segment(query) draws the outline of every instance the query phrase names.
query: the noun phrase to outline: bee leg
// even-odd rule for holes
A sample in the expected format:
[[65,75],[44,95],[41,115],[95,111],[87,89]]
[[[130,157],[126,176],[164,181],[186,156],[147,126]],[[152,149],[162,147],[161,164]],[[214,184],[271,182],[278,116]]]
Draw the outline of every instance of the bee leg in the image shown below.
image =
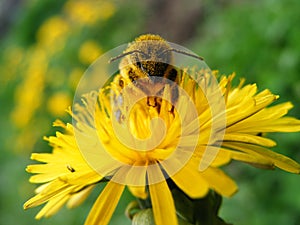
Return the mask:
[[154,101],[155,99],[155,104],[157,108],[158,112],[160,112],[161,105],[162,103],[162,99],[159,97],[155,97]]
[[160,97],[148,96],[147,99],[147,105],[152,107],[156,108],[158,112],[160,111],[162,99]]
[[177,101],[179,97],[179,90],[177,85],[173,85],[171,88],[171,97],[172,95],[171,100],[173,106]]
[[147,105],[149,106],[156,107],[157,106],[157,102],[155,97],[151,96],[148,96],[147,99]]

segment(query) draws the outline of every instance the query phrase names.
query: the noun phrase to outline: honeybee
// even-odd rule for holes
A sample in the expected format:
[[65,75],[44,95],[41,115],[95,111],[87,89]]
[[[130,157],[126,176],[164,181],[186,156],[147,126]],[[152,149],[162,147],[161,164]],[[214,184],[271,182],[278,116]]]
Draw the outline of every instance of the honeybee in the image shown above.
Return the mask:
[[[173,54],[174,52],[182,54],[201,60],[204,58],[198,56],[172,47],[162,38],[159,35],[147,34],[137,37],[133,42],[129,44],[126,50],[121,54],[111,59],[110,62],[114,61],[121,58],[119,66],[120,75],[115,78],[113,82],[119,88],[119,93],[114,95],[114,103],[117,108],[123,104],[122,89],[129,84],[133,84],[147,96],[147,103],[149,107],[155,107],[159,112],[160,108],[161,98],[156,96],[161,96],[167,83],[170,83],[171,97],[171,102],[175,103],[178,97],[178,91],[176,83],[179,82],[182,71],[173,65]],[[122,115],[121,110],[117,109],[114,114],[120,122],[122,119]],[[142,82],[138,82],[138,80],[142,80]],[[158,79],[160,78],[166,78],[164,79]]]

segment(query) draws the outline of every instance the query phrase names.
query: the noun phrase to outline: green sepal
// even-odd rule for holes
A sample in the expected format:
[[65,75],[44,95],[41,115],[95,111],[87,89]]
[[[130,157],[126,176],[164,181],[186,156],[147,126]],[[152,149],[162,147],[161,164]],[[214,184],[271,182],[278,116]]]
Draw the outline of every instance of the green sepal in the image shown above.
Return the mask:
[[211,190],[205,197],[197,199],[192,199],[190,198],[178,188],[173,188],[172,193],[178,217],[186,221],[191,224],[196,225],[230,225],[222,220],[218,215],[219,210],[222,202],[222,197],[215,192]]
[[[189,198],[186,194],[176,187],[172,189],[172,193],[176,209],[176,212],[178,220],[178,225],[231,225],[222,220],[218,215],[219,210],[221,206],[222,201],[222,197],[215,192],[211,190],[205,197],[197,199],[193,199]],[[132,220],[132,225],[155,225],[153,213],[150,202],[148,201],[138,199],[132,202],[127,206],[125,214],[126,214],[128,218]]]
[[153,214],[153,212],[151,208],[147,208],[149,209],[145,209],[141,210],[133,216],[132,223],[132,225],[155,225]]

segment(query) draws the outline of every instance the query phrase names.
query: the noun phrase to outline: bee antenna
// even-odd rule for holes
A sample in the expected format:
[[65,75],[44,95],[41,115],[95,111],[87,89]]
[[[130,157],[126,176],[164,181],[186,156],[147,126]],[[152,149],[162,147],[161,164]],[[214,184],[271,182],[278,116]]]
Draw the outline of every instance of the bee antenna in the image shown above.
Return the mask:
[[134,53],[139,53],[145,55],[146,55],[145,53],[139,50],[131,50],[133,51],[126,52],[119,55],[110,59],[109,62],[110,63],[115,61],[128,55],[130,55]]
[[189,56],[200,60],[203,61],[204,59],[204,58],[194,54],[190,53],[180,50],[172,48],[170,49],[168,49],[161,53],[160,55],[161,55],[167,52],[174,52]]

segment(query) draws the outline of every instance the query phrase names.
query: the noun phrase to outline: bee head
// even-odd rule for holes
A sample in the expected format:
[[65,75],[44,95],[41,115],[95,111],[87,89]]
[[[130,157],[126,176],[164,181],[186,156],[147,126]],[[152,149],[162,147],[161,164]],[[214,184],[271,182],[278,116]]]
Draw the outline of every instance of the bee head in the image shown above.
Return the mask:
[[146,34],[148,35],[142,35],[137,38],[133,42],[129,44],[126,50],[120,55],[111,59],[110,61],[114,61],[117,59],[122,58],[121,62],[119,66],[122,75],[122,71],[128,75],[132,81],[133,80],[140,77],[147,77],[156,76],[163,77],[166,71],[171,64],[172,66],[173,56],[173,52],[175,52],[194,57],[202,60],[202,58],[192,54],[176,49],[172,48],[165,40],[158,35]]
[[166,41],[157,35],[142,35],[129,45],[124,54],[128,53],[128,55],[124,57],[121,63],[121,66],[126,65],[131,65],[132,69],[133,69],[142,76],[163,76],[164,73],[168,66],[172,61],[172,53],[167,50],[171,48]]

